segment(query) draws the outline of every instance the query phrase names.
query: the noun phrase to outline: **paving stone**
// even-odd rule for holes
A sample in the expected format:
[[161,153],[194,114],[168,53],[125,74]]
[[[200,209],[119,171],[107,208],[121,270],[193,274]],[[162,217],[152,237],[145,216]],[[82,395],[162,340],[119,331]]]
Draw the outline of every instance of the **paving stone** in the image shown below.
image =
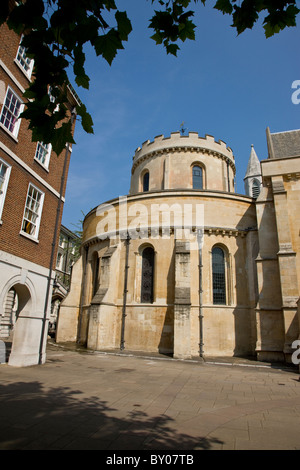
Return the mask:
[[209,364],[176,360],[112,354],[85,354],[48,344],[46,365],[25,368],[15,368],[4,364],[0,365],[1,382],[0,387],[0,450],[77,449],[133,450],[173,449],[199,450],[278,449],[299,449],[300,415],[300,389],[299,374],[292,369],[256,368],[251,362],[251,367]]

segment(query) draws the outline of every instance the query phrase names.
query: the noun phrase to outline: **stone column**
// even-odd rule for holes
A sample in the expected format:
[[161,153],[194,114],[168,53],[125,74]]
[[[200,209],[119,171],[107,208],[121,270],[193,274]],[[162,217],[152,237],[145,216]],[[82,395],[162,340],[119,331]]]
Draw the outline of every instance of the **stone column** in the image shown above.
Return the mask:
[[[109,298],[109,292],[113,290],[114,285],[112,282],[112,268],[111,270],[112,257],[117,247],[111,245],[101,257],[100,271],[100,282],[98,290],[92,299],[89,309],[89,322],[87,347],[91,349],[111,348],[116,347],[115,334],[115,328],[114,321],[115,317],[114,313],[115,309],[113,304]],[[115,273],[114,274],[114,278],[116,278]]]
[[187,241],[175,240],[175,291],[174,314],[174,358],[186,359],[191,357],[191,350],[190,339],[191,335],[190,316],[191,307],[190,290],[190,243]]
[[271,185],[265,185],[262,189],[259,197],[256,202],[257,222],[258,227],[259,249],[259,253],[256,259],[258,290],[258,302],[256,308],[256,322],[257,328],[256,351],[258,360],[265,361],[280,361],[284,360],[283,350],[284,340],[284,330],[282,308],[282,301],[280,283],[280,277],[277,254],[279,249],[276,226],[276,222],[273,197]]
[[284,324],[285,334],[284,352],[286,360],[290,361],[290,358],[293,351],[291,347],[292,342],[298,338],[298,326],[297,303],[299,297],[297,277],[296,254],[293,249],[290,229],[286,190],[285,190],[282,176],[272,177],[272,185],[278,235],[279,249],[277,256],[279,265],[282,299],[282,304]]

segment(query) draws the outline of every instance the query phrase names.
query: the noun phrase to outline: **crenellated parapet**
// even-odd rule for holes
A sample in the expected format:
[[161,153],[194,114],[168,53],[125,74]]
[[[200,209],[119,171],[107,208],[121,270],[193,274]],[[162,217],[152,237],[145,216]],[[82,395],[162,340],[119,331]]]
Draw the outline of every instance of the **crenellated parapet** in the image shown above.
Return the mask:
[[167,153],[170,154],[180,152],[192,152],[201,154],[212,155],[228,162],[235,174],[235,169],[234,156],[232,150],[224,141],[220,140],[216,141],[213,136],[207,135],[201,138],[197,132],[191,132],[187,135],[183,135],[179,132],[174,132],[168,137],[161,135],[155,137],[153,141],[148,140],[143,143],[142,146],[137,148],[133,157],[132,174],[140,164],[153,157]]

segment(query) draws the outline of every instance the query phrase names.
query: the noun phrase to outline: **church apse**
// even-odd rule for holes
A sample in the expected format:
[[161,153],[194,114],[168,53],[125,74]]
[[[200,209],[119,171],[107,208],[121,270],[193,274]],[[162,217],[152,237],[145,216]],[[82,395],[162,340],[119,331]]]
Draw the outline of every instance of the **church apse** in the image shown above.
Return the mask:
[[[257,299],[260,270],[256,276],[259,245],[256,205],[260,196],[236,194],[234,185],[236,160],[230,147],[208,135],[202,138],[194,131],[185,136],[176,131],[168,137],[158,136],[152,141],[146,141],[133,155],[129,194],[100,205],[88,213],[84,221],[83,252],[87,254],[89,260],[94,252],[99,265],[97,290],[92,291],[93,276],[84,276],[83,262],[81,290],[86,294],[77,297],[80,310],[86,313],[85,341],[89,348],[100,350],[130,350],[168,354],[181,358],[244,355],[255,355],[259,340],[256,329]],[[80,322],[80,317],[74,316],[74,322]],[[76,287],[71,286],[70,296]],[[199,244],[199,232],[203,237]]]

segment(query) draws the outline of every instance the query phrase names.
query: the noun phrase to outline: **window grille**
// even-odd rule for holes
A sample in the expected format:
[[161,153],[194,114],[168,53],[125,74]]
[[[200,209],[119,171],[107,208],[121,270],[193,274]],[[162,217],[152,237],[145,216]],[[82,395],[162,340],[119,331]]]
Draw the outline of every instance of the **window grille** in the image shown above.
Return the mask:
[[226,290],[225,267],[225,259],[224,252],[220,247],[215,247],[212,251],[212,259],[213,293],[213,304],[226,304]]
[[194,166],[193,169],[193,189],[203,189],[203,172],[201,167],[199,166]]
[[260,191],[260,183],[256,180],[253,181],[252,190],[252,197],[256,199],[259,195]]
[[142,272],[141,295],[141,303],[153,303],[153,291],[154,269],[154,251],[152,247],[148,247],[143,250],[142,257]]

